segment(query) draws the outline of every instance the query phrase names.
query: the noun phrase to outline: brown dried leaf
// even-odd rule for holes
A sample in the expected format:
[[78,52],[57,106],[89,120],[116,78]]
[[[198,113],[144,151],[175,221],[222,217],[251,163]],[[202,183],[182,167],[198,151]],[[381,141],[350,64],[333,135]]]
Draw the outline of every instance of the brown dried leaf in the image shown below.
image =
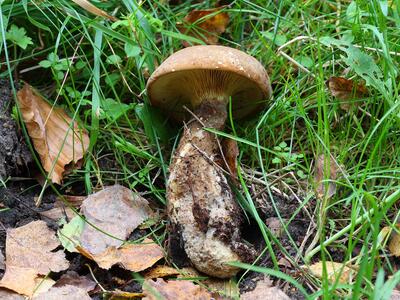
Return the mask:
[[[182,25],[178,25],[178,29],[183,33],[190,36],[203,40],[207,44],[214,45],[218,43],[219,36],[225,31],[227,26],[229,22],[229,17],[228,13],[224,12],[219,12],[222,8],[213,8],[215,9],[199,10],[194,10],[189,13],[184,19]],[[190,46],[189,42],[183,41],[183,45],[186,47]]]
[[58,197],[55,203],[55,206],[60,207],[64,207],[66,204],[63,202],[66,201],[72,206],[76,208],[78,208],[82,205],[83,201],[88,197],[86,196],[79,196],[67,195],[63,195],[59,197]]
[[143,276],[146,279],[151,279],[160,278],[164,277],[175,276],[179,274],[179,270],[176,269],[168,266],[163,265],[159,265],[155,267],[146,272]]
[[113,16],[110,15],[104,11],[98,8],[94,5],[89,2],[90,1],[84,0],[71,0],[80,6],[87,11],[95,15],[107,18],[112,21],[116,21],[118,19]]
[[35,221],[26,225],[13,229],[7,229],[6,248],[6,263],[7,271],[10,266],[34,269],[37,274],[42,274],[44,275],[52,271],[57,272],[67,269],[70,265],[66,259],[63,251],[51,252],[61,244],[56,237],[54,232],[48,228],[45,222],[41,221]]
[[400,234],[393,230],[392,234],[388,247],[391,254],[397,257],[399,257],[400,255]]
[[239,150],[238,145],[236,140],[230,139],[224,139],[222,145],[224,156],[228,169],[227,171],[229,171],[231,178],[236,181],[238,176],[237,173],[237,158],[239,155]]
[[114,185],[87,197],[82,204],[81,210],[88,222],[96,227],[86,224],[81,235],[81,247],[88,251],[93,255],[101,254],[110,247],[116,248],[122,245],[125,240],[135,228],[148,218],[152,211],[148,205],[148,201],[138,195],[133,193],[130,189],[119,185]]
[[342,77],[331,77],[328,81],[328,86],[330,91],[333,96],[341,100],[340,107],[344,110],[348,111],[352,105],[357,105],[358,102],[351,103],[344,101],[346,100],[363,98],[368,96],[368,91],[364,84],[357,84],[352,80],[347,79]]
[[117,300],[130,299],[128,300],[134,299],[141,298],[145,296],[143,293],[128,292],[124,291],[117,290],[108,293],[106,294],[112,296],[108,299],[113,300]]
[[1,281],[0,282],[0,286],[14,291],[20,294],[31,296],[35,294],[39,294],[40,292],[44,292],[50,288],[55,282],[49,278],[45,278],[37,274],[37,270],[31,268],[27,268],[12,266],[7,265],[6,271]]
[[90,297],[85,289],[76,286],[68,285],[63,285],[65,286],[57,287],[53,287],[51,288],[47,291],[38,295],[33,297],[32,300],[58,300],[62,299],[75,300],[91,300],[91,297]]
[[32,140],[35,149],[38,153],[44,170],[49,173],[52,182],[60,184],[67,167],[71,169],[69,165],[77,166],[83,157],[89,146],[89,138],[87,132],[79,127],[78,124],[74,121],[61,109],[53,107],[40,96],[29,84],[25,84],[23,88],[17,92],[17,97],[21,112],[29,134]]
[[[336,282],[338,276],[339,276],[338,283],[352,283],[348,282],[356,276],[357,268],[353,266],[347,266],[341,263],[330,261],[326,261],[326,269],[329,281],[332,283]],[[318,262],[308,267],[310,271],[315,277],[322,278],[323,274],[323,262]]]
[[[316,196],[321,199],[325,197],[328,199],[332,197],[336,192],[336,186],[335,181],[337,177],[337,169],[339,168],[331,156],[330,160],[325,159],[325,155],[322,154],[317,157],[315,165],[315,172],[314,181],[316,185]],[[329,168],[326,168],[325,165],[329,160],[330,164]],[[330,182],[326,183],[326,181],[328,178]],[[329,186],[326,191],[326,185]],[[325,174],[328,170],[329,174]]]
[[268,299],[281,300],[290,300],[290,299],[283,291],[278,288],[274,286],[272,286],[272,282],[266,277],[262,280],[258,281],[256,286],[254,290],[244,293],[240,296],[240,300],[264,300]]
[[67,218],[67,220],[71,220],[76,214],[71,208],[67,207],[54,207],[52,209],[40,212],[40,215],[56,221]]
[[[215,299],[224,299],[225,296],[229,299],[237,299],[239,296],[239,290],[237,284],[233,280],[229,279],[222,279],[210,277],[201,280],[202,285],[206,286],[209,291],[213,293],[213,296],[216,295]],[[176,278],[185,279],[200,278],[204,278],[204,274],[201,273],[195,269],[190,267],[186,267],[179,270],[180,274]]]
[[110,246],[107,250],[100,254],[92,255],[92,259],[103,269],[108,269],[117,264],[128,270],[135,272],[139,272],[144,270],[152,266],[159,260],[164,257],[164,254],[162,248],[151,240],[147,239],[143,243],[139,244],[126,244],[119,248],[111,247]]
[[58,280],[54,286],[55,287],[61,287],[67,285],[71,285],[77,287],[86,291],[87,292],[91,291],[96,287],[96,283],[87,277],[85,276],[81,276],[77,273],[73,271],[68,271],[66,274],[62,275],[60,279]]
[[212,295],[204,288],[190,281],[186,281],[182,280],[176,281],[171,280],[167,282],[162,279],[158,278],[156,282],[150,279],[145,279],[143,286],[143,293],[147,295],[142,299],[149,300],[156,300],[160,299],[159,294],[167,300],[174,300],[178,299],[183,300],[208,300],[212,298]]

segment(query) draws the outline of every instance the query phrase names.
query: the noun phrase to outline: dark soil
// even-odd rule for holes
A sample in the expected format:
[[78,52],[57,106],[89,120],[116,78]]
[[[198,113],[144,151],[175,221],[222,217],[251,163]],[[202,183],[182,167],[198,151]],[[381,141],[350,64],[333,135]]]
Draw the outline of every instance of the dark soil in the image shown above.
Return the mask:
[[21,132],[18,128],[15,120],[11,116],[11,112],[14,105],[14,101],[11,86],[9,81],[4,79],[0,79],[0,178],[4,181],[12,174],[21,174],[22,171],[27,170],[28,164],[32,162],[32,157],[30,152],[23,139]]

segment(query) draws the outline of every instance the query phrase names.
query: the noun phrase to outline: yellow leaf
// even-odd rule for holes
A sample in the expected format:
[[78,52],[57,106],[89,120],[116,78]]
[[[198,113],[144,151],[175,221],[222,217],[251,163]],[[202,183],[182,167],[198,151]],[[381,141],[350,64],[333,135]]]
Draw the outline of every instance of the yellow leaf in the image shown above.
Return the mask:
[[[345,265],[341,263],[330,261],[326,261],[326,270],[329,281],[332,283],[336,282],[338,278],[338,283],[349,283],[350,280],[355,277],[356,273],[356,267],[350,267]],[[323,278],[323,262],[320,261],[310,266],[309,265],[309,269],[313,275],[319,278]]]

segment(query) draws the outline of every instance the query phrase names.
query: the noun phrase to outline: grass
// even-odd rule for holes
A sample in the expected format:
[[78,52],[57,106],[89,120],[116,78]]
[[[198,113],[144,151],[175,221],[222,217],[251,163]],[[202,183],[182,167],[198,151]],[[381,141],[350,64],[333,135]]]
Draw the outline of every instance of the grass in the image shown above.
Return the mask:
[[[237,1],[225,8],[231,19],[227,31],[220,39],[221,44],[240,49],[254,56],[267,67],[273,86],[273,101],[263,112],[244,122],[230,121],[224,133],[216,133],[237,140],[240,150],[239,174],[241,185],[238,197],[248,216],[256,220],[265,242],[265,250],[271,257],[271,263],[266,267],[240,265],[245,269],[263,272],[284,281],[293,282],[311,298],[360,298],[387,299],[393,287],[399,282],[398,261],[387,248],[387,241],[379,235],[384,225],[397,232],[397,201],[400,197],[400,102],[399,98],[400,6],[396,1],[263,1]],[[65,191],[68,187],[83,184],[87,193],[101,186],[118,182],[165,205],[165,183],[172,151],[177,142],[179,126],[169,123],[160,112],[149,106],[145,91],[146,80],[160,62],[181,47],[181,40],[194,41],[179,32],[176,25],[190,10],[214,7],[214,1],[186,2],[176,5],[168,5],[167,1],[91,1],[98,7],[124,21],[118,24],[91,14],[69,1],[4,1],[0,4],[2,29],[1,36],[1,77],[26,80],[39,89],[58,106],[64,107],[90,131],[90,152],[82,169],[74,172],[57,191]],[[341,110],[339,101],[330,95],[324,82],[332,76],[343,76],[367,83],[370,93],[369,97],[358,100],[359,106],[347,111]],[[321,154],[338,164],[337,190],[333,197],[316,198],[313,182],[315,159]],[[340,263],[351,263],[359,268],[351,285],[329,280],[326,269],[321,280],[300,267],[311,262],[339,260]],[[290,248],[297,250],[298,257],[289,254],[278,238],[272,235],[257,209],[260,198],[269,200],[289,237]],[[308,245],[315,236],[314,246],[306,253],[307,247],[299,247],[287,228],[301,213],[308,229]],[[5,36],[12,24],[24,29],[33,42],[24,50]],[[276,201],[277,193],[299,199],[298,207],[289,218],[281,216],[281,208]],[[276,257],[284,253],[297,271],[286,274],[281,270]],[[126,56],[126,46],[137,53],[131,57]],[[46,68],[38,64],[46,60],[50,62]],[[384,286],[387,294],[377,291]]]

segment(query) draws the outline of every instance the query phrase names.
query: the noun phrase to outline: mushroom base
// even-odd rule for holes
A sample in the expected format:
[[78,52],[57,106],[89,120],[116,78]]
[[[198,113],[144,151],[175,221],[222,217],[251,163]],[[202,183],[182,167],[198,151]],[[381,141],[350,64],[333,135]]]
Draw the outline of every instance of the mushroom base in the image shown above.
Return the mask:
[[198,270],[212,276],[223,278],[230,277],[236,274],[240,270],[225,263],[233,261],[248,261],[249,256],[253,256],[254,250],[241,241],[240,226],[242,221],[240,209],[235,200],[231,189],[221,167],[217,164],[221,159],[221,152],[217,138],[214,134],[203,130],[203,127],[212,127],[219,130],[223,129],[227,116],[225,103],[221,101],[210,101],[202,104],[195,112],[198,119],[194,119],[186,126],[170,168],[170,175],[167,189],[168,211],[171,224],[169,229],[177,229],[187,256]]

